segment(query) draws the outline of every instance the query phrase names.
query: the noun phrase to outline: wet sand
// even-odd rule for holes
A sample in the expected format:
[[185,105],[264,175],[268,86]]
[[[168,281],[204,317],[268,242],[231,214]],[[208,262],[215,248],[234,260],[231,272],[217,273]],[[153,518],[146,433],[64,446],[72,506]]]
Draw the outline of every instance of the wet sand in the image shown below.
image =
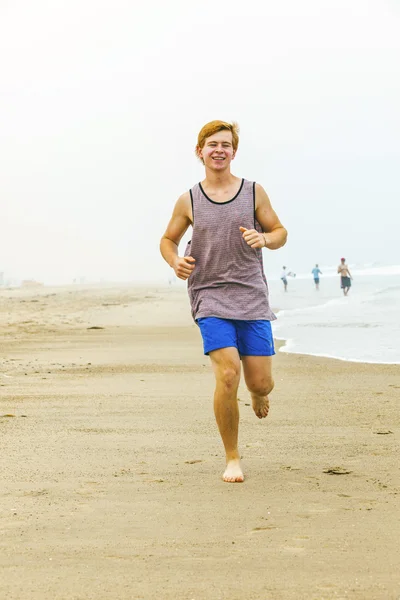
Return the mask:
[[200,334],[190,318],[185,291],[138,288],[76,288],[0,291],[1,368],[0,373],[0,507],[0,598],[10,600],[128,600],[135,599],[240,600],[321,600],[325,599],[396,600],[400,597],[399,555],[400,517],[399,432],[400,366],[359,364],[278,353],[274,360],[275,387],[268,420],[259,421],[252,412],[249,397],[242,383],[239,392],[241,417],[240,446],[246,478],[243,484],[222,483],[223,453],[212,410],[213,375],[201,350]]

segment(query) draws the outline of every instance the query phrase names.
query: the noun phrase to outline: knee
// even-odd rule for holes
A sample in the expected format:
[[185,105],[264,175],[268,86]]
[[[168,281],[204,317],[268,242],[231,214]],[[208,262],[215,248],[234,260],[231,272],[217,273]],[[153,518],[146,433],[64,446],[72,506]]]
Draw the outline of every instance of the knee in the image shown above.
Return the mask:
[[236,366],[232,365],[233,366],[228,366],[224,367],[220,370],[218,380],[223,384],[225,388],[231,390],[238,386],[240,374],[239,370]]
[[247,385],[249,391],[253,394],[260,396],[266,396],[271,393],[274,387],[274,382],[272,378],[268,378],[257,382],[252,382]]

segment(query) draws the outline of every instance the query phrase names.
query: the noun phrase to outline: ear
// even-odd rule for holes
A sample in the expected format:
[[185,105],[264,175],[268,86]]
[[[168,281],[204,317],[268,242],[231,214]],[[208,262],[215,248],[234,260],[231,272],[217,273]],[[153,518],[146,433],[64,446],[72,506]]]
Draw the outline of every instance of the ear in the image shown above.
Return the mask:
[[198,157],[198,158],[203,159],[202,150],[200,146],[198,144],[196,147],[196,153]]

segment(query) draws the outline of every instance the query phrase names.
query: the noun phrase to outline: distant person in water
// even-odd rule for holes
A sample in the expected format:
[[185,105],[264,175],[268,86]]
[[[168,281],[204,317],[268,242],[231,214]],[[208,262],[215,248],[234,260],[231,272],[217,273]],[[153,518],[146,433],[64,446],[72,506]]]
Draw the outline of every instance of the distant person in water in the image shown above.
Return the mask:
[[286,292],[287,291],[287,287],[288,283],[287,278],[286,266],[283,266],[283,270],[281,275],[281,279],[283,283],[284,287],[284,291]]
[[319,290],[319,281],[320,283],[319,275],[323,273],[322,272],[319,268],[317,263],[312,270],[312,272],[313,276],[315,285],[316,286],[316,290]]
[[346,259],[345,258],[341,258],[341,262],[339,266],[338,267],[338,273],[340,274],[341,282],[341,288],[343,291],[343,295],[347,296],[351,286],[351,281],[352,277],[350,273],[349,269],[345,261]]
[[291,276],[292,277],[296,277],[296,274],[290,271],[286,271],[286,266],[283,266],[283,270],[281,275],[281,279],[284,285],[284,291],[287,292],[287,288],[288,284],[287,277]]

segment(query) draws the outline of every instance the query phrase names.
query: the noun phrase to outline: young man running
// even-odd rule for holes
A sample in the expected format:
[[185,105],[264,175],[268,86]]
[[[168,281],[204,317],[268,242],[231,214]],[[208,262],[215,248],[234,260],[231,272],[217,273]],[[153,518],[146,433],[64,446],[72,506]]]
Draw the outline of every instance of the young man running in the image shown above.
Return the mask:
[[[205,179],[179,198],[160,245],[161,254],[180,279],[188,280],[188,290],[193,317],[200,328],[204,345],[204,353],[210,356],[216,380],[214,399],[214,412],[226,453],[226,468],[222,479],[227,482],[240,482],[244,480],[238,447],[239,414],[237,396],[242,362],[245,381],[252,398],[253,410],[259,419],[266,417],[269,409],[268,395],[274,387],[271,369],[271,360],[274,350],[270,321],[276,319],[269,306],[267,284],[263,268],[261,248],[278,249],[286,243],[287,233],[271,206],[268,196],[260,185],[235,176],[231,172],[231,162],[235,157],[238,146],[238,125],[219,121],[212,121],[204,126],[199,133],[196,154],[205,166]],[[178,246],[190,224],[194,229],[183,257],[178,255]]]

